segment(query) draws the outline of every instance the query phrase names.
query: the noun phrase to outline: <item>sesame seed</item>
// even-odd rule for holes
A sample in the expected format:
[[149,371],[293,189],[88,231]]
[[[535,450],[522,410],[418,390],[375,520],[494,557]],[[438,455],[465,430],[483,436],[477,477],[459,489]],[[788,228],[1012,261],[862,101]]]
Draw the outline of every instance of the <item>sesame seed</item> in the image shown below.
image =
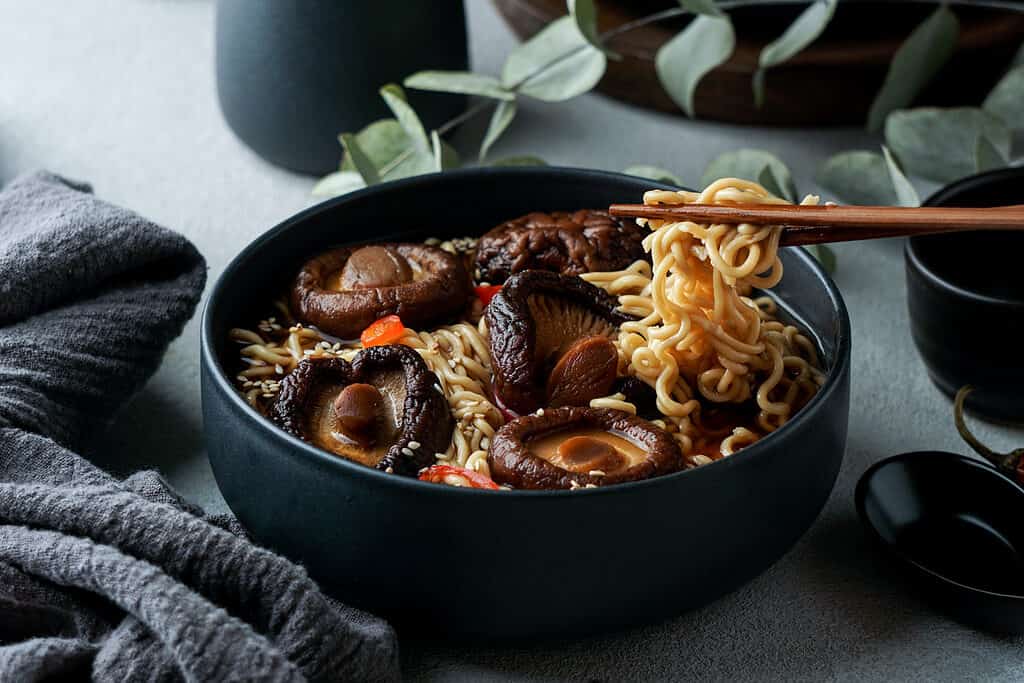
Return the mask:
[[595,484],[589,483],[584,487],[587,488],[597,488],[599,487]]
[[393,474],[394,472],[393,468],[390,466],[386,468],[385,471],[388,474]]
[[414,450],[420,448],[421,444],[417,441],[411,441],[407,444],[409,448]]
[[275,370],[277,374],[282,375],[284,374],[284,368],[279,364],[275,364]]
[[606,473],[604,471],[595,469],[597,470],[592,470],[587,473],[591,476],[600,477],[606,476]]
[[414,455],[413,451],[409,448],[408,447],[404,447],[402,448],[401,449],[401,453],[407,456],[412,456]]
[[544,416],[545,412],[546,411],[542,408],[541,408],[536,411],[535,415],[539,417],[540,417]]

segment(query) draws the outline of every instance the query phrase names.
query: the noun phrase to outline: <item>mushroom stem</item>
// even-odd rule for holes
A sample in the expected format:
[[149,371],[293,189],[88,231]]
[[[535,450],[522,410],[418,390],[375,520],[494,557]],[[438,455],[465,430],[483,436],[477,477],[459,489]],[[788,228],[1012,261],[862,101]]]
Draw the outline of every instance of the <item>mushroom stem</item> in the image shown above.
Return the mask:
[[956,394],[954,405],[954,417],[957,430],[966,443],[972,447],[976,452],[998,468],[1009,473],[1017,474],[1024,454],[1024,448],[1019,448],[1007,453],[1001,453],[994,451],[979,440],[969,429],[964,418],[964,404],[967,397],[975,388],[970,385],[963,385]]

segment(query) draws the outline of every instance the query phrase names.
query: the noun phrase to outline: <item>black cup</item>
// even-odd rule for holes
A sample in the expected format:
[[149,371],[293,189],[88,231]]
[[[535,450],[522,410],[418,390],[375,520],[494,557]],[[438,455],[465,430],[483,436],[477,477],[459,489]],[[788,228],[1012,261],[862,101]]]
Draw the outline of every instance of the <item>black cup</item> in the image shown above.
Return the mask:
[[[236,135],[268,161],[296,171],[321,175],[336,169],[341,153],[337,138],[339,132],[354,131],[379,118],[391,116],[377,92],[381,86],[425,69],[466,70],[468,63],[464,9],[461,0],[433,0],[429,3],[395,0],[218,0],[216,18],[216,65],[218,94],[223,115]],[[410,93],[410,101],[427,124],[433,127],[463,111],[466,98],[446,94]]]
[[[1000,421],[1024,422],[1024,281],[1024,233],[985,231],[981,232],[915,237],[908,240],[905,252],[908,303],[912,336],[936,386],[952,397],[961,385],[970,384],[976,387],[966,405],[984,417]],[[972,176],[947,186],[928,199],[925,205],[979,207],[1024,203],[1024,168],[1008,168]]]

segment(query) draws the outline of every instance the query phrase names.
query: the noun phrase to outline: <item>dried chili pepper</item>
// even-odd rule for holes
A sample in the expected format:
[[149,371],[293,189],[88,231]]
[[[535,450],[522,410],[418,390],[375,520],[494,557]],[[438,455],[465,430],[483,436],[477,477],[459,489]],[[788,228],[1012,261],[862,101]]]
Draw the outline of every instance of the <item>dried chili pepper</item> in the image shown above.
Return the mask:
[[472,488],[496,490],[501,488],[488,477],[475,471],[455,466],[438,464],[431,466],[420,473],[418,478],[422,481]]
[[975,437],[966,424],[964,417],[964,403],[968,395],[973,391],[973,387],[965,384],[956,394],[954,408],[954,413],[956,428],[963,439],[979,454],[991,463],[1000,471],[1013,479],[1018,483],[1024,485],[1024,448],[1019,448],[1007,453],[999,453],[992,450]]

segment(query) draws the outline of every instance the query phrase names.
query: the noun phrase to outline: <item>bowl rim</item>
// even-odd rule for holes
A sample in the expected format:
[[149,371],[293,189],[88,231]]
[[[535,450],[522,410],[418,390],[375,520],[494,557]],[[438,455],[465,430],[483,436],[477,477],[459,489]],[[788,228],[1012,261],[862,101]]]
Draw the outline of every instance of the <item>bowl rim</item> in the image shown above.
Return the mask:
[[1024,593],[1016,594],[993,591],[957,581],[922,564],[905,552],[895,543],[884,536],[871,520],[866,510],[867,489],[870,481],[881,470],[895,463],[924,458],[939,459],[980,470],[997,477],[1024,495],[1024,488],[1001,473],[990,465],[976,458],[940,450],[930,451],[924,450],[903,453],[888,457],[873,463],[860,477],[854,490],[854,501],[858,516],[862,524],[869,532],[873,539],[877,541],[890,553],[906,564],[944,584],[967,591],[1001,599],[1016,601],[1024,604]]
[[[808,267],[823,285],[832,310],[838,318],[834,365],[826,375],[825,383],[814,397],[789,421],[778,430],[733,455],[696,468],[642,480],[592,488],[569,490],[506,490],[497,495],[491,490],[443,486],[409,477],[399,477],[334,456],[289,434],[255,412],[233,386],[229,375],[220,365],[213,351],[215,345],[212,314],[222,291],[247,261],[269,241],[315,215],[332,210],[347,203],[395,190],[444,183],[456,183],[464,178],[477,176],[512,177],[574,177],[585,180],[642,182],[643,178],[608,171],[571,167],[546,166],[542,167],[493,167],[460,169],[416,176],[378,184],[318,203],[283,220],[250,242],[226,266],[211,289],[204,306],[200,331],[200,368],[218,392],[226,396],[233,409],[241,413],[265,439],[284,449],[293,457],[311,458],[315,463],[348,476],[365,479],[380,485],[404,488],[426,495],[485,497],[490,499],[523,498],[558,498],[612,495],[625,491],[673,485],[681,477],[702,476],[744,463],[771,448],[775,440],[784,437],[817,417],[832,395],[838,391],[851,363],[852,332],[848,310],[836,284],[813,257],[805,249],[794,249],[790,253]],[[674,190],[680,188],[648,180],[648,186]]]
[[[954,296],[991,306],[997,306],[1007,308],[1013,311],[1024,310],[1024,299],[1016,299],[985,294],[955,284],[928,266],[919,251],[920,239],[926,239],[930,236],[924,235],[919,237],[911,237],[906,240],[904,251],[906,262],[932,285]],[[968,176],[943,187],[931,195],[921,206],[949,206],[960,194],[978,187],[984,187],[991,182],[1011,178],[1018,178],[1024,181],[1024,167],[1008,167]]]

